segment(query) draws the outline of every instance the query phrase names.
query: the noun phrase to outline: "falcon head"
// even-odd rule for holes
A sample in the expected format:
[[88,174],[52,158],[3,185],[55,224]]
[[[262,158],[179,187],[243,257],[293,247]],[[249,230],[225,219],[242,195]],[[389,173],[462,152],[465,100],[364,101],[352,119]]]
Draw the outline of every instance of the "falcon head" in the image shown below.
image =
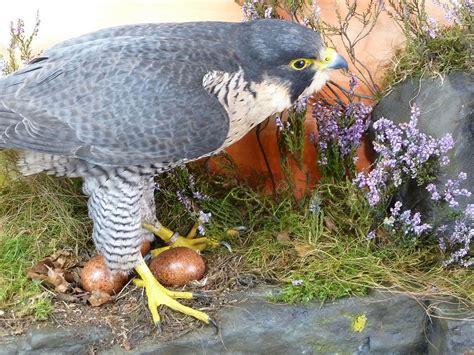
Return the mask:
[[337,69],[347,69],[348,65],[345,59],[334,50],[323,46],[320,35],[316,32],[301,25],[291,22],[272,19],[247,22],[243,28],[243,34],[240,38],[240,50],[245,54],[246,72],[252,82],[265,82],[276,84],[286,91],[290,102],[294,102],[302,95],[309,95],[320,89],[328,79],[328,72]]

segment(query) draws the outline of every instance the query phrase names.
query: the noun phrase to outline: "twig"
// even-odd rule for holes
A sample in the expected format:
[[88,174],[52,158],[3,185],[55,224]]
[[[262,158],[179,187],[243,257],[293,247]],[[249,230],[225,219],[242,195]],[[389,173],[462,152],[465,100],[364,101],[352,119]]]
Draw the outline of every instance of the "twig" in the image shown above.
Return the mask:
[[264,160],[272,185],[272,193],[275,198],[276,195],[276,184],[274,176],[269,162],[262,143],[260,138],[260,134],[262,130],[266,128],[269,122],[269,118],[267,118],[264,122],[257,125],[256,132],[257,143],[258,143],[260,149],[263,156]]

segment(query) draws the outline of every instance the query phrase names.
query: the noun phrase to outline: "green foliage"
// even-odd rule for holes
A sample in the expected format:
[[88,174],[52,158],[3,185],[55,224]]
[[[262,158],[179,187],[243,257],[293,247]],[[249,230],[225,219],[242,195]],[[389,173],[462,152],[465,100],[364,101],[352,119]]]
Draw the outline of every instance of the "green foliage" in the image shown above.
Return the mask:
[[446,4],[444,10],[451,13],[453,23],[446,25],[439,24],[429,17],[424,7],[424,2],[413,0],[389,1],[389,8],[388,12],[399,26],[405,36],[406,41],[404,47],[398,50],[393,60],[393,66],[389,67],[385,79],[384,86],[389,89],[393,86],[409,77],[434,76],[441,76],[453,71],[472,71],[473,41],[472,29],[473,19],[471,10],[461,1],[458,8],[451,8]]
[[302,112],[289,111],[288,117],[285,123],[287,127],[284,129],[279,129],[277,133],[278,143],[282,165],[288,164],[289,157],[293,158],[300,168],[301,167],[304,159],[305,133],[304,124],[306,116],[306,110]]
[[[474,277],[468,277],[465,270],[446,270],[439,266],[440,253],[436,241],[427,242],[420,247],[409,243],[401,243],[387,236],[382,244],[365,239],[373,220],[367,201],[350,181],[336,184],[321,182],[311,198],[295,203],[290,190],[280,191],[276,201],[272,196],[262,196],[246,186],[239,185],[227,192],[220,186],[218,177],[212,181],[199,180],[199,188],[217,193],[221,198],[209,201],[225,200],[226,204],[220,204],[221,214],[239,216],[230,224],[223,223],[215,216],[210,220],[209,235],[231,242],[233,250],[244,257],[241,271],[256,274],[284,285],[281,294],[272,300],[294,303],[316,300],[322,302],[352,295],[363,295],[373,288],[395,288],[409,292],[430,294],[435,286],[437,295],[448,295],[473,300]],[[247,228],[238,235],[228,234],[228,229],[242,224]]]
[[280,294],[273,298],[274,301],[294,304],[295,303],[305,303],[316,300],[320,302],[322,306],[327,300],[332,301],[344,297],[354,295],[366,295],[369,291],[368,287],[361,286],[359,287],[353,285],[345,280],[341,281],[330,278],[322,277],[316,272],[306,272],[302,274],[296,273],[292,275],[292,279],[299,281],[294,284],[290,283],[285,286]]
[[52,254],[57,250],[68,249],[73,250],[77,253],[84,250],[91,245],[90,233],[90,222],[87,216],[86,198],[80,193],[80,182],[67,179],[58,179],[43,175],[19,179],[14,167],[13,161],[16,156],[4,151],[0,154],[0,174],[4,181],[0,188],[0,268],[2,272],[0,276],[0,309],[11,308],[16,310],[18,316],[34,315],[39,319],[44,319],[51,310],[49,298],[40,285],[26,278],[26,269],[32,266],[39,260]]

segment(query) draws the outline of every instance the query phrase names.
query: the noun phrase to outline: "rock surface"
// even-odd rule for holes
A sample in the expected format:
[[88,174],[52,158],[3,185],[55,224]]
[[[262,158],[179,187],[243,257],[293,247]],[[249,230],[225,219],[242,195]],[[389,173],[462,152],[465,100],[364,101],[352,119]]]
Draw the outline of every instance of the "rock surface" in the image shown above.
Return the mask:
[[[302,306],[269,303],[267,299],[273,290],[259,288],[251,293],[239,295],[244,302],[220,310],[218,318],[221,331],[219,336],[213,335],[213,329],[208,327],[184,337],[173,343],[159,344],[153,343],[145,344],[134,350],[135,354],[157,353],[162,354],[190,354],[198,352],[210,354],[219,353],[246,354],[251,353],[295,354],[302,353],[306,354],[339,353],[376,354],[422,352],[426,349],[424,330],[425,312],[418,302],[405,296],[378,294],[365,298],[349,298],[321,307],[319,303]],[[357,317],[363,315],[367,319],[365,327],[356,332],[352,326]],[[116,348],[111,350],[107,354],[126,353]]]
[[434,314],[431,318],[432,321],[429,328],[429,354],[474,354],[474,310],[467,311],[464,309],[460,309],[458,305],[447,303],[437,304]]
[[88,354],[93,347],[105,340],[110,336],[110,331],[105,328],[81,326],[73,329],[55,328],[31,329],[25,336],[16,336],[0,338],[0,354],[4,355],[23,354],[37,354],[41,355],[66,354]]
[[[235,295],[236,303],[222,308],[216,316],[220,326],[220,334],[215,334],[213,327],[206,327],[170,342],[159,342],[150,338],[128,352],[117,345],[111,348],[106,347],[111,335],[109,329],[94,327],[80,327],[72,329],[53,329],[31,330],[25,335],[0,339],[0,354],[87,354],[92,352],[105,355],[121,354],[262,354],[424,354],[463,354],[473,350],[474,323],[460,320],[437,319],[430,325],[422,302],[404,295],[376,292],[369,296],[361,298],[353,297],[326,304],[323,308],[319,303],[301,305],[276,304],[267,301],[268,296],[275,295],[277,289],[270,287],[258,287],[248,292]],[[452,315],[448,308],[444,308],[444,315]]]
[[[467,179],[462,186],[472,190],[474,186],[474,166],[473,162],[474,142],[474,76],[462,73],[453,73],[442,79],[409,79],[396,86],[392,92],[381,100],[374,109],[373,116],[374,120],[384,117],[397,123],[408,122],[410,115],[410,105],[415,104],[422,111],[417,125],[421,131],[437,138],[441,138],[447,133],[452,134],[455,144],[449,155],[451,163],[441,170],[437,184],[438,188],[444,185],[448,179],[455,179],[461,171],[467,173]],[[427,214],[432,210],[433,206],[428,193],[414,183],[405,186],[400,196],[406,209],[415,209]],[[474,203],[474,194],[469,198],[460,198],[460,207],[464,208],[468,203]]]

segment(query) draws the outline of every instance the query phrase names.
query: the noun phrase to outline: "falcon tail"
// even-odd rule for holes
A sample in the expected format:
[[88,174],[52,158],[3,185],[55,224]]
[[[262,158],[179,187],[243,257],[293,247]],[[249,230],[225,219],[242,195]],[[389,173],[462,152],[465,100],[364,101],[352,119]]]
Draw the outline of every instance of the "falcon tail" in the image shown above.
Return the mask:
[[71,157],[28,151],[21,151],[17,164],[20,170],[23,175],[29,175],[44,172],[50,175],[73,177],[78,177],[88,175],[94,175],[96,166],[95,165],[82,160]]

